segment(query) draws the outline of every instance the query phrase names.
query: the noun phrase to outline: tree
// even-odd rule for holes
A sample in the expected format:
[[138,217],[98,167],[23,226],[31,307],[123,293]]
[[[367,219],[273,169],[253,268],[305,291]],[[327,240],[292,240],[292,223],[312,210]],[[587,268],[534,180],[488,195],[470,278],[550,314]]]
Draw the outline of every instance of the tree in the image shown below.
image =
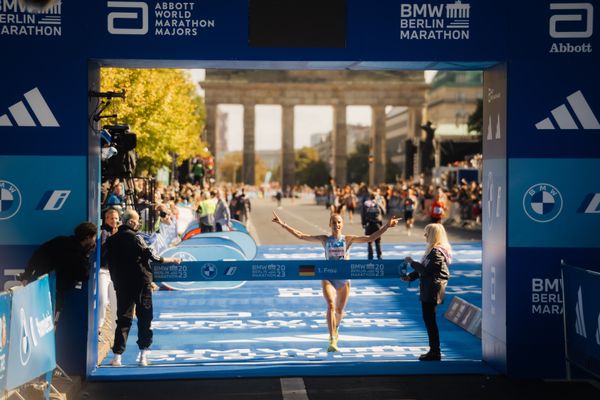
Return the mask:
[[[225,154],[223,158],[219,160],[218,165],[220,172],[220,177],[223,182],[230,182],[241,183],[243,180],[242,169],[243,171],[243,163],[242,152],[238,151]],[[258,184],[262,183],[268,169],[265,163],[260,157],[255,157],[255,179]]]
[[475,131],[481,134],[482,130],[483,122],[483,100],[478,98],[475,111],[469,115],[467,122],[469,132]]
[[369,142],[362,142],[356,144],[356,150],[348,157],[347,166],[347,182],[368,182],[369,164],[368,160],[370,149]]
[[110,122],[127,123],[131,131],[137,134],[138,175],[144,169],[154,174],[160,166],[169,166],[172,161],[169,153],[177,153],[180,161],[196,156],[207,156],[206,145],[199,138],[204,126],[205,110],[202,97],[197,94],[195,86],[190,77],[182,70],[168,69],[139,69],[103,68],[101,74],[101,91],[109,91],[126,90],[126,98],[122,100],[114,100],[108,113],[118,115],[118,120]]
[[326,184],[328,179],[328,168],[326,163],[320,159],[320,157],[316,149],[309,147],[304,147],[295,151],[295,160],[296,182],[300,184],[306,184],[310,186],[321,186]]

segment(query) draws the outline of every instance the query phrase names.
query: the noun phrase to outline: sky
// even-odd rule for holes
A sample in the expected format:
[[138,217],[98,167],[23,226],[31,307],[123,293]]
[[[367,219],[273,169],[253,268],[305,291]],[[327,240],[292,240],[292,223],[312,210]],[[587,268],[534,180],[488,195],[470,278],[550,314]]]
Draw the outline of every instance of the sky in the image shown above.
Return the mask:
[[[328,106],[296,106],[294,116],[294,147],[299,148],[310,145],[310,136],[315,133],[325,133],[331,131],[333,126],[333,108]],[[255,111],[255,150],[276,150],[281,148],[281,107],[276,105],[257,105]],[[227,138],[229,151],[238,151],[243,149],[243,107],[239,105],[219,105],[219,110],[228,113],[228,127]],[[369,106],[347,106],[347,123],[366,126],[371,126],[371,110]],[[204,81],[205,73],[203,69],[188,70],[195,82]],[[425,81],[430,81],[436,71],[425,71]],[[202,90],[199,86],[199,93],[203,95]]]

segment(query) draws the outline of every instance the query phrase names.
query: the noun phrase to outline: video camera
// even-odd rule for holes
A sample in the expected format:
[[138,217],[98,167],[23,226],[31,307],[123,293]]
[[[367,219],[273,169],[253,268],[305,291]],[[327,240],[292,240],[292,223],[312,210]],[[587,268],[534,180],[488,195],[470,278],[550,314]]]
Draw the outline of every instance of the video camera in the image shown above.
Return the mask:
[[105,179],[118,178],[122,179],[133,176],[136,165],[136,156],[134,150],[137,144],[137,137],[135,133],[129,132],[129,125],[103,125],[102,137],[110,149],[115,149],[107,153],[106,157],[102,156],[102,175]]

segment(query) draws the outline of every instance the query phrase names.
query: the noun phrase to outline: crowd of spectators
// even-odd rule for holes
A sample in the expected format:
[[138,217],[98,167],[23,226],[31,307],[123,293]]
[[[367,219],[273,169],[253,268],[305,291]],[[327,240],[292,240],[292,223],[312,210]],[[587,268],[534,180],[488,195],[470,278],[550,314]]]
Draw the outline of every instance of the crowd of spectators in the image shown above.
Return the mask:
[[[328,185],[314,188],[315,202],[343,215],[346,211],[350,217],[353,211],[359,212],[371,192],[382,196],[385,201],[386,216],[401,216],[405,212],[406,205],[413,202],[406,202],[406,198],[417,198],[413,213],[416,219],[429,222],[440,222],[447,225],[453,225],[465,227],[481,227],[482,193],[481,183],[474,181],[468,182],[464,179],[450,187],[432,184],[428,185],[424,184],[421,179],[415,180],[407,180],[403,179],[394,184],[384,184],[370,187],[364,183],[353,183],[338,187],[332,179]],[[350,223],[353,218],[349,217]]]

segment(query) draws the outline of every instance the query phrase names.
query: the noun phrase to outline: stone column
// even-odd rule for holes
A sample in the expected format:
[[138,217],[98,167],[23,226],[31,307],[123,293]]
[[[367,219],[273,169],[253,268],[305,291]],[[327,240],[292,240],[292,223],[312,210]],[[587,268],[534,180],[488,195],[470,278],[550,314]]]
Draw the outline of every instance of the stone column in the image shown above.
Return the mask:
[[255,184],[255,103],[244,104],[243,131],[244,131],[243,144],[243,154],[242,179],[244,184],[253,185]]
[[338,185],[345,185],[347,180],[347,132],[346,109],[346,104],[338,104],[334,106],[334,127],[332,135],[333,170],[333,177]]
[[422,133],[422,114],[421,107],[411,107],[409,111],[409,138],[414,146],[415,151],[412,155],[413,159],[408,162],[413,167],[411,171],[406,171],[406,176],[407,178],[411,176],[417,177],[421,170],[420,165],[421,161],[420,154],[420,144]]
[[385,141],[386,137],[385,112],[385,105],[376,105],[372,107],[371,146],[370,155],[374,156],[369,164],[369,184],[373,185],[385,182]]
[[294,143],[294,106],[289,104],[284,104],[282,107],[282,142],[281,165],[280,169],[281,171],[281,179],[282,189],[295,184],[295,166]]
[[206,141],[209,150],[212,154],[216,156],[217,144],[216,120],[217,116],[217,105],[215,104],[209,103],[205,105],[206,112],[205,125],[205,135],[202,139]]

